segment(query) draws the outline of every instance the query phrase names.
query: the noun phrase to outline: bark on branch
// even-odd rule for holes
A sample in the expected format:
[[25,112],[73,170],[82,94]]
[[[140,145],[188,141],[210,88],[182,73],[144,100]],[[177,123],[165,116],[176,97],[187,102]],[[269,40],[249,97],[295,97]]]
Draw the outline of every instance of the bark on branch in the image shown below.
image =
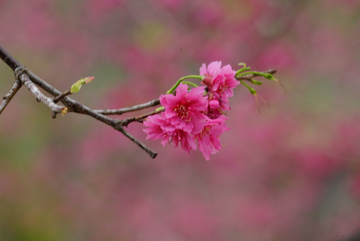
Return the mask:
[[67,113],[67,107],[58,105],[53,102],[53,99],[46,96],[38,89],[30,79],[26,71],[21,67],[19,67],[15,69],[15,71],[16,79],[20,80],[36,98],[39,102],[41,102],[50,108],[50,109],[52,113],[52,117],[55,118],[57,113]]
[[8,94],[7,94],[3,97],[3,101],[0,106],[0,116],[4,110],[10,102],[11,100],[15,95],[20,88],[21,88],[22,84],[20,80],[16,80],[13,86],[10,90]]
[[[99,113],[67,96],[61,96],[63,93],[40,78],[30,71],[25,69],[21,63],[20,63],[0,46],[0,58],[14,71],[17,81],[12,90],[16,90],[8,94],[12,99],[21,84],[24,84],[33,95],[41,102],[50,108],[53,114],[53,118],[58,113],[64,112],[66,107],[66,112],[71,112],[88,115],[114,128],[128,138],[142,149],[148,153],[151,158],[156,158],[157,153],[138,140],[125,130],[123,122],[120,120],[110,118],[104,115],[99,110]],[[155,100],[150,102],[132,107],[121,109],[122,113],[133,111],[154,106],[159,104],[157,100]],[[38,89],[40,88],[55,97],[60,96],[62,97],[55,98],[55,101],[60,101],[65,105],[63,106],[57,105],[52,98],[46,96]],[[8,100],[7,103],[3,103],[1,106],[6,104],[11,100]]]
[[[71,112],[88,115],[112,127],[123,134],[136,144],[141,148],[148,153],[151,158],[155,158],[157,155],[157,153],[138,140],[127,132],[125,130],[121,121],[116,119],[112,119],[104,115],[100,114],[96,112],[90,108],[82,104],[67,96],[66,96],[60,100],[69,110]],[[30,71],[29,70],[30,79],[37,85],[50,94],[54,96],[58,96],[63,93],[52,86]]]

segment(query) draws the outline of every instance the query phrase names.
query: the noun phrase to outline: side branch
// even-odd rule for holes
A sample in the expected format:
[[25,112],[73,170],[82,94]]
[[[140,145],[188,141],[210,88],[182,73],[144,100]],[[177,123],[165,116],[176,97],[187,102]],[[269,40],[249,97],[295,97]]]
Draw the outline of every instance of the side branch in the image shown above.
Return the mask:
[[56,103],[60,101],[62,100],[60,99],[62,99],[66,96],[70,95],[71,94],[70,89],[66,91],[59,95],[54,98],[53,97],[53,102]]
[[3,97],[3,101],[0,106],[0,116],[1,114],[7,106],[11,100],[15,95],[20,88],[21,88],[22,84],[20,80],[15,80],[15,82],[13,86],[10,90],[8,94],[7,94]]
[[127,137],[132,141],[135,143],[142,149],[146,152],[148,153],[151,158],[155,158],[157,155],[158,154],[149,148],[144,144],[136,139],[136,138],[126,131],[122,125],[122,123],[119,123],[121,124],[114,128],[117,130]]
[[156,99],[149,102],[145,103],[130,107],[118,109],[113,109],[97,110],[93,110],[97,113],[105,115],[120,115],[124,113],[136,111],[151,107],[153,107],[159,105],[160,103],[159,99]]
[[125,126],[129,126],[127,125],[133,122],[138,122],[142,123],[146,117],[147,118],[149,116],[161,113],[161,112],[165,110],[155,110],[153,111],[148,113],[140,116],[127,118],[121,121],[122,125]]

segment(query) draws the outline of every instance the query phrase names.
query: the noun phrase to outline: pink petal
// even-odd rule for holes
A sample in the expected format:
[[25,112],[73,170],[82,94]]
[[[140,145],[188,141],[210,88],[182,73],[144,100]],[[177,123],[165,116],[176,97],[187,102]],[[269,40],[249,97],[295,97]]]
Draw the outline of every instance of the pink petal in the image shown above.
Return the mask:
[[188,86],[186,84],[180,83],[176,90],[176,100],[179,100],[180,97],[182,99],[183,97],[188,95]]
[[220,104],[218,100],[212,99],[214,100],[210,100],[209,103],[210,108],[215,109],[219,108],[220,106]]
[[220,71],[221,65],[221,61],[213,61],[215,62],[211,62],[208,66],[208,73],[211,75],[213,75],[219,71]]
[[199,70],[201,76],[202,75],[209,75],[208,71],[207,70],[206,65],[207,64],[203,63]]

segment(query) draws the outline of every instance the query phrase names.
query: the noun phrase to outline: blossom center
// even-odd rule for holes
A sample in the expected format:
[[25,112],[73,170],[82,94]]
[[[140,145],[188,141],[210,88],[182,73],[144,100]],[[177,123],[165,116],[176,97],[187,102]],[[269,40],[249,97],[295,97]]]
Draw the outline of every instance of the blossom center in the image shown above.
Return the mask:
[[179,118],[187,122],[190,122],[191,120],[191,119],[188,108],[183,104],[179,104],[179,106],[178,104],[174,110]]
[[210,130],[211,130],[213,126],[205,126],[203,130],[196,136],[196,138],[202,140],[205,136],[210,135]]
[[221,85],[218,89],[218,93],[222,96],[224,91],[228,89],[228,87],[224,85],[222,87]]

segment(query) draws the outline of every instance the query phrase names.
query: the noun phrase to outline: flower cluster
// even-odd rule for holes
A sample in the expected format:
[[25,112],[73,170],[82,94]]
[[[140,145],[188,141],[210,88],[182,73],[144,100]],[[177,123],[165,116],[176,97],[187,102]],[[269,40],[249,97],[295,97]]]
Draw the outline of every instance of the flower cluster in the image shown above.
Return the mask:
[[211,154],[218,152],[221,148],[219,138],[223,132],[230,129],[225,124],[226,117],[223,115],[223,111],[230,109],[228,98],[233,95],[233,90],[239,83],[235,78],[235,73],[229,65],[221,67],[221,62],[211,62],[207,68],[204,63],[200,69],[200,77],[203,85],[189,90],[187,85],[183,83],[178,84],[175,95],[171,93],[160,96],[160,102],[164,108],[164,111],[158,115],[149,116],[144,124],[147,128],[143,130],[147,133],[147,139],[162,139],[161,143],[164,145],[169,142],[173,141],[176,148],[180,142],[183,149],[188,152],[197,148],[196,141],[206,160],[209,160]]

